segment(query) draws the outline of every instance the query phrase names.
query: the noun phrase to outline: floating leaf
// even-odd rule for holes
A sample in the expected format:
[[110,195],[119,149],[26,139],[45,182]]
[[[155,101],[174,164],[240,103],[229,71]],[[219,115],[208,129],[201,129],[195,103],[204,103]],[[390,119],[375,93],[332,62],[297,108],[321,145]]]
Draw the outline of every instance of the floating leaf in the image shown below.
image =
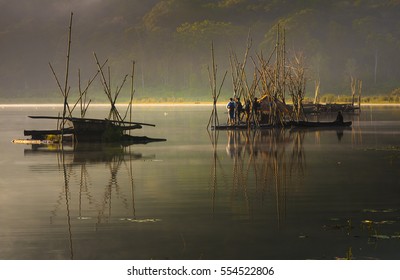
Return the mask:
[[396,221],[383,220],[385,221],[375,222],[375,224],[394,224],[395,222]]
[[89,220],[93,218],[89,217],[77,217],[77,219],[82,220]]
[[398,209],[363,209],[363,212],[378,213],[389,213],[398,211]]
[[136,223],[150,223],[159,222],[162,220],[160,219],[153,218],[145,219],[134,219],[129,218],[125,219],[125,220]]
[[363,224],[372,225],[374,222],[370,220],[364,220],[360,222]]
[[386,235],[371,235],[371,237],[378,239],[390,239],[390,236]]
[[371,225],[373,224],[378,225],[389,224],[393,224],[396,222],[394,221],[387,220],[379,221],[364,220],[360,222],[365,225]]

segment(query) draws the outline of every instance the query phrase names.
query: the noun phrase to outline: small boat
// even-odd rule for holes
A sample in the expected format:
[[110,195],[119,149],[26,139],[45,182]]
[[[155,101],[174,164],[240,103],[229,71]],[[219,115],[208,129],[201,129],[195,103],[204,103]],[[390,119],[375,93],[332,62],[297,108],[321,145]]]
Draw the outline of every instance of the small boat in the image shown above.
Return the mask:
[[292,127],[301,128],[342,128],[349,127],[352,125],[352,121],[342,122],[332,121],[334,122],[318,122],[302,121],[298,121],[296,122],[294,121],[290,123]]

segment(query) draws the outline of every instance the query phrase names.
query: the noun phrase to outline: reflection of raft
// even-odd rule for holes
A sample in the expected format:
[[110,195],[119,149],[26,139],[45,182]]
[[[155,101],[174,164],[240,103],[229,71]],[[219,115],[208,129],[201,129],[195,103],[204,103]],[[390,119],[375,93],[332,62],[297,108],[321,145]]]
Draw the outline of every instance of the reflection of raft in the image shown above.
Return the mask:
[[212,126],[211,129],[214,130],[237,130],[256,129],[266,129],[279,128],[290,127],[290,125],[289,124],[285,124],[276,126],[269,124],[261,124],[257,125],[251,124],[249,126],[246,124],[237,124],[233,125],[221,124],[223,125]]
[[351,121],[345,122],[335,122],[337,121],[329,122],[321,122],[299,121],[292,121],[282,124],[284,125],[273,125],[267,124],[251,125],[249,126],[246,124],[227,125],[225,124],[216,126],[212,126],[212,130],[235,130],[258,129],[262,129],[283,128],[317,128],[321,129],[330,128],[347,128],[351,127],[352,123]]
[[136,153],[125,147],[125,145],[120,143],[83,143],[76,143],[72,146],[68,145],[60,145],[56,144],[52,145],[42,145],[44,144],[32,145],[32,149],[25,149],[23,154],[28,155],[53,154],[62,154],[67,156],[69,160],[68,162],[73,164],[92,163],[112,162],[120,160],[154,160],[155,155],[142,156],[142,153]]

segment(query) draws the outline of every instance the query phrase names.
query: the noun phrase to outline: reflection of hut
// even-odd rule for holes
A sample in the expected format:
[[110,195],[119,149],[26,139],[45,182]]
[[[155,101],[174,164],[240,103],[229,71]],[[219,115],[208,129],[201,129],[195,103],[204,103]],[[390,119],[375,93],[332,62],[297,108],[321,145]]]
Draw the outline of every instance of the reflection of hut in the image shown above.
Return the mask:
[[47,145],[40,144],[36,145],[32,145],[31,149],[24,149],[24,155],[39,155],[47,153],[48,154],[55,154],[59,157],[64,157],[68,163],[72,165],[90,163],[109,163],[116,160],[128,161],[137,160],[153,159],[154,155],[143,158],[142,154],[136,153],[130,150],[130,146],[123,146],[118,143],[86,143],[80,142],[70,146],[57,144]]
[[[73,146],[63,145],[39,145],[23,151],[26,157],[50,158],[46,155],[54,155],[53,160],[44,162],[38,161],[30,166],[32,170],[52,172],[58,174],[63,178],[58,185],[59,193],[55,193],[53,208],[49,208],[51,225],[55,225],[58,231],[65,232],[65,237],[69,240],[70,259],[76,258],[74,252],[76,240],[83,228],[91,227],[97,230],[101,229],[101,225],[111,221],[123,224],[132,223],[154,223],[160,220],[152,217],[147,218],[137,215],[135,189],[136,190],[134,161],[151,160],[155,158],[154,154],[145,155],[130,148],[134,146],[124,147],[116,143],[80,143]],[[65,248],[66,259],[68,252]],[[82,250],[78,250],[78,257]]]

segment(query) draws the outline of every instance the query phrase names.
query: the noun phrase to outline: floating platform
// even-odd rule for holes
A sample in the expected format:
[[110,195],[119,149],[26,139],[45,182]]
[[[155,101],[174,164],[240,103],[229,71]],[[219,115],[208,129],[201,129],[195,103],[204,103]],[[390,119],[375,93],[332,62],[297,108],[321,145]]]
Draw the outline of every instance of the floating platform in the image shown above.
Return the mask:
[[63,130],[24,130],[24,136],[31,136],[32,138],[32,140],[46,140],[46,137],[49,135],[69,135],[74,134],[74,129],[72,128],[66,128]]
[[342,112],[353,113],[357,111],[359,112],[360,110],[360,106],[354,105],[350,103],[348,104],[343,104],[330,103],[326,104],[303,104],[303,109],[305,114],[309,114],[328,113],[336,113],[340,111]]
[[[155,138],[151,138],[144,136],[133,136],[123,133],[128,130],[140,129],[144,126],[156,126],[153,124],[134,122],[120,121],[104,119],[83,118],[67,117],[65,120],[72,122],[73,127],[66,128],[58,130],[24,130],[24,136],[31,136],[32,140],[25,140],[25,144],[28,141],[33,141],[32,144],[43,144],[47,140],[55,136],[63,135],[63,141],[66,140],[65,136],[69,137],[67,141],[72,141],[72,138],[79,142],[87,142],[91,143],[100,142],[116,142],[133,144],[134,143],[143,144],[153,142],[166,141],[166,139]],[[51,119],[62,120],[62,117],[46,116],[29,116],[30,118],[37,119]]]

